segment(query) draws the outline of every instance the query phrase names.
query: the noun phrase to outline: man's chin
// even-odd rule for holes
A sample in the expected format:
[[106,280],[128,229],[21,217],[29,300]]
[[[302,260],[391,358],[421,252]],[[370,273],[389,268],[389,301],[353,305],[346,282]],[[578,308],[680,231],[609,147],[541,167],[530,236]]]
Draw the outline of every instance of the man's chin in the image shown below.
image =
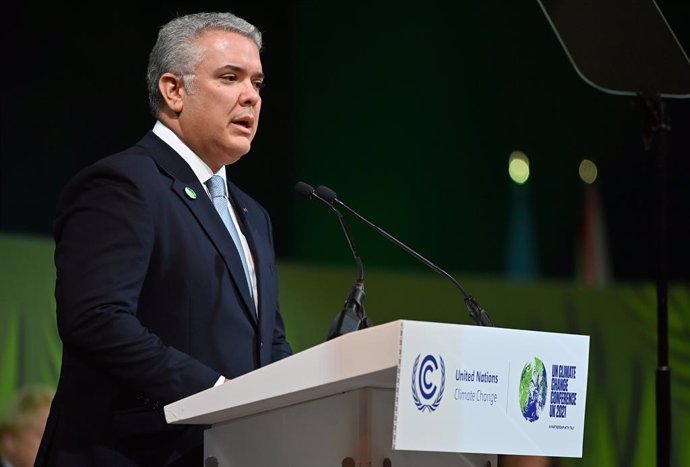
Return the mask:
[[226,165],[234,164],[238,161],[250,151],[251,146],[248,142],[246,145],[232,147],[234,148],[226,153],[226,157],[228,161]]

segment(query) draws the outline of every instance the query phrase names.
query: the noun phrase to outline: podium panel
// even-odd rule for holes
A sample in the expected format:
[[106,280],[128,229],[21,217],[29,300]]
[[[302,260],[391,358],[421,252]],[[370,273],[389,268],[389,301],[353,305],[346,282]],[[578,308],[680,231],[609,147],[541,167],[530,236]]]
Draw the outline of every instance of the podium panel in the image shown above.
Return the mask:
[[365,388],[291,406],[279,411],[263,413],[215,425],[205,432],[204,458],[206,467],[236,467],[259,466],[303,467],[343,466],[418,467],[473,467],[496,466],[496,455],[402,451],[392,449],[393,415],[395,393],[394,389],[376,388]]
[[435,323],[402,322],[401,352],[397,388],[398,393],[394,439],[394,448],[428,451],[489,452],[562,457],[581,457],[584,427],[589,340],[587,336],[484,327],[452,326]]

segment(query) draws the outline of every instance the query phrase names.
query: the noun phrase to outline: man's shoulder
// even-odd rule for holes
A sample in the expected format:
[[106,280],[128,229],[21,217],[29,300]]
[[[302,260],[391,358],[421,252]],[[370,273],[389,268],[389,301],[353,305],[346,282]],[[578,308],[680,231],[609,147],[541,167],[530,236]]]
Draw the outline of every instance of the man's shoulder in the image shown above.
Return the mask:
[[68,180],[61,193],[61,200],[72,199],[80,193],[86,193],[93,189],[106,186],[115,187],[137,187],[136,191],[148,191],[157,185],[154,181],[167,177],[166,172],[161,170],[156,161],[156,150],[146,144],[148,134],[141,141],[130,147],[121,151],[104,157],[81,169]]
[[160,173],[156,160],[159,153],[165,151],[165,144],[150,131],[137,143],[121,151],[103,157],[93,162],[80,170],[72,177],[72,181],[76,181],[108,174],[119,175],[126,178],[137,178],[142,176],[146,177]]
[[165,146],[161,140],[150,131],[137,143],[125,149],[113,154],[103,157],[92,164],[92,166],[99,167],[111,167],[113,168],[124,167],[129,169],[140,166],[143,168],[148,167],[154,167],[157,153],[164,150]]

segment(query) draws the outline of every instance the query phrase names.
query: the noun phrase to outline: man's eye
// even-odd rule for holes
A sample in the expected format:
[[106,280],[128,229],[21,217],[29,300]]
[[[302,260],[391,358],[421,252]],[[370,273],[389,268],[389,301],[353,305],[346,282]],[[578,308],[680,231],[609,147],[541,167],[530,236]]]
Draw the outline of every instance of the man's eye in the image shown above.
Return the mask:
[[220,78],[222,79],[230,82],[234,82],[237,81],[237,76],[235,75],[224,75]]
[[256,90],[258,91],[262,90],[265,86],[265,83],[262,81],[256,81],[253,83]]

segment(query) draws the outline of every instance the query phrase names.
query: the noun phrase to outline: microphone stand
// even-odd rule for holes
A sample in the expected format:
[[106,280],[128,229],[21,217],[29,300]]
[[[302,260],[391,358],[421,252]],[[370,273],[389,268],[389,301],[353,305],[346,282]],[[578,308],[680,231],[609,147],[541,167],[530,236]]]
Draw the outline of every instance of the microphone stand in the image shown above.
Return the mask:
[[344,303],[343,308],[337,316],[333,319],[327,337],[327,341],[347,333],[373,326],[373,323],[367,315],[364,306],[365,293],[364,286],[364,271],[363,264],[354,243],[352,236],[341,212],[330,203],[318,194],[314,188],[303,182],[298,182],[295,187],[296,191],[306,197],[316,199],[327,205],[336,215],[338,219],[356,263],[358,267],[358,277],[349,294]]
[[487,313],[482,309],[474,298],[464,290],[464,288],[447,272],[418,253],[414,250],[362,216],[357,212],[338,199],[336,193],[328,187],[320,186],[314,192],[328,204],[337,203],[343,207],[378,233],[423,263],[430,268],[450,281],[463,295],[465,304],[468,310],[470,317],[476,325],[493,327],[493,324]]
[[341,213],[333,206],[314,192],[313,197],[326,204],[330,207],[337,216],[348,243],[350,249],[357,264],[359,273],[357,279],[344,303],[343,308],[332,322],[326,339],[329,340],[347,333],[352,332],[372,326],[373,324],[366,314],[364,306],[365,293],[364,286],[364,275],[363,264],[355,246],[348,227]]
[[348,296],[340,313],[333,319],[327,337],[327,341],[347,333],[352,332],[372,326],[373,324],[366,314],[363,303],[365,296],[363,280],[357,280]]

